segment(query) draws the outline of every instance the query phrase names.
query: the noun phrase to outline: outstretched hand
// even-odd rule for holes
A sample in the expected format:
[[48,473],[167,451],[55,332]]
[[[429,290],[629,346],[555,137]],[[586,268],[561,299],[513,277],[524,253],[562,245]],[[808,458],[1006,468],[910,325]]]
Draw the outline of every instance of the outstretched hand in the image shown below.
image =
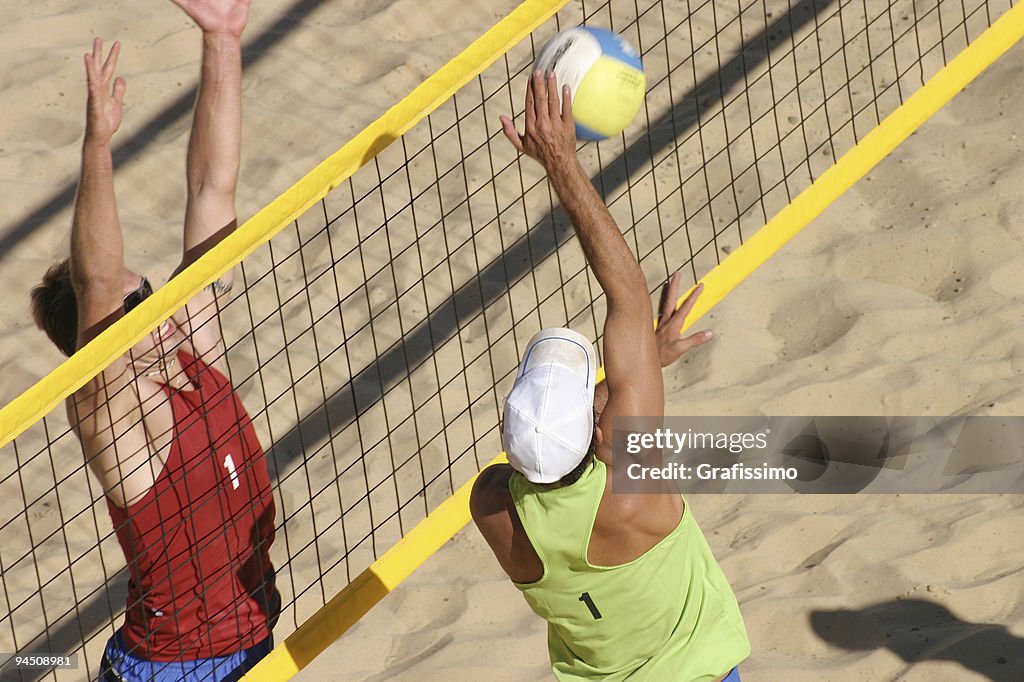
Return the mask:
[[525,131],[520,135],[510,117],[500,116],[505,135],[517,150],[538,161],[548,171],[574,161],[576,141],[575,127],[571,107],[571,92],[568,85],[562,86],[561,104],[559,103],[558,84],[554,72],[545,73],[537,69],[530,77],[526,92]]
[[205,32],[231,35],[235,37],[240,37],[247,23],[250,0],[171,0],[179,7]]
[[680,272],[675,272],[663,289],[658,326],[656,332],[656,341],[661,366],[666,367],[679,359],[683,353],[710,340],[714,334],[708,329],[684,338],[680,338],[682,325],[703,289],[703,284],[698,285],[683,302],[679,309],[674,308],[679,294]]
[[101,38],[94,38],[92,52],[84,55],[88,88],[86,134],[86,141],[107,144],[119,127],[122,119],[126,82],[123,77],[117,77],[111,84],[121,46],[118,42],[114,42],[105,60],[103,58],[103,44]]

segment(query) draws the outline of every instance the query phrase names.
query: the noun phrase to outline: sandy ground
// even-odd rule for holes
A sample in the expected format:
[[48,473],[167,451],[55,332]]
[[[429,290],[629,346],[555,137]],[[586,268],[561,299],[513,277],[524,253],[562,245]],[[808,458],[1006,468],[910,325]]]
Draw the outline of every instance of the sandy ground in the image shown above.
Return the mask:
[[[718,338],[667,373],[668,414],[795,414],[942,415],[964,412],[1020,415],[1024,407],[1021,377],[1022,270],[1020,137],[1015,114],[1024,107],[1024,49],[1016,47],[699,323],[714,329]],[[691,496],[690,503],[740,600],[754,652],[742,669],[745,681],[1004,680],[1024,680],[1024,580],[1019,535],[1020,496],[750,496]],[[117,183],[129,263],[158,277],[176,265],[183,184],[183,163],[199,36],[171,3],[109,3],[102,7],[59,0],[24,3],[0,0],[9,65],[0,76],[0,194],[2,315],[0,397],[6,403],[56,365],[60,355],[42,345],[27,316],[26,285],[65,252],[84,101],[80,56],[94,33],[124,41],[121,70],[130,84]],[[245,141],[238,203],[243,217],[255,212],[465,45],[516,3],[308,2],[266,1],[253,7],[245,85]],[[545,630],[503,575],[474,529],[464,530],[297,679],[522,680],[547,678]],[[23,518],[0,529],[7,610],[38,589],[36,573],[60,575],[69,553],[86,557],[71,574],[47,587],[47,604],[74,603],[70,589],[92,588],[122,565],[108,534],[105,511],[69,518],[53,508],[86,508],[96,492],[80,472],[61,484],[62,496],[41,491]],[[283,451],[277,464],[284,533],[274,547],[287,598],[297,602],[276,633],[282,638],[346,579],[336,560],[349,540],[338,539],[323,508],[305,506],[310,481],[358,460],[359,450],[379,438],[389,414],[372,411],[334,438],[339,447],[300,467]],[[441,376],[486,349],[496,331],[515,330],[468,373],[466,394],[515,363],[514,342],[587,300],[586,278],[576,278],[561,298],[534,314],[521,310],[558,287],[559,267],[579,269],[578,248],[572,243],[489,309],[495,316],[482,330],[470,322],[430,365]],[[382,336],[344,353],[349,366],[361,367],[405,327],[384,313],[397,294],[370,276],[365,298]],[[416,449],[443,460],[444,442],[418,442],[405,423],[363,460],[388,471],[388,454]],[[275,255],[283,291],[308,287],[310,273],[338,271],[312,248],[304,266]],[[458,284],[501,249],[489,232],[450,260]],[[16,466],[7,446],[1,472],[3,522],[17,517],[22,493],[7,476]],[[259,389],[282,379],[269,368],[240,387],[253,412],[266,400]],[[255,348],[241,342],[231,360],[236,379],[256,372]],[[44,622],[35,603],[16,611],[19,643]],[[270,410],[258,424],[264,438],[280,440],[290,416]],[[63,527],[61,533],[12,567],[13,549]],[[476,158],[463,171],[474,187],[490,182],[489,165]],[[548,198],[542,185],[524,200],[524,215],[540,215]],[[297,341],[289,345],[297,365],[317,365],[317,352]],[[340,274],[342,295],[362,287],[362,269]],[[229,335],[243,336],[245,317],[239,305],[228,312]],[[523,190],[506,177],[497,193],[503,206]],[[449,139],[438,163],[454,165],[461,152]],[[486,461],[496,439],[489,431],[473,455]],[[46,462],[40,458],[23,469],[29,489]],[[643,262],[653,287],[660,277],[656,253]],[[449,448],[462,449],[465,420],[455,423]],[[434,233],[418,233],[425,254],[437,256]],[[347,532],[359,532],[366,509],[355,506]],[[499,139],[491,152],[500,167],[512,158]],[[370,559],[365,543],[353,551],[353,571]],[[379,529],[380,549],[400,530],[392,523]],[[8,620],[0,629],[0,648],[14,648]],[[258,306],[272,302],[255,283],[249,297]],[[582,314],[573,323],[592,335],[595,321]],[[440,204],[466,190],[455,185],[439,193]],[[686,171],[701,164],[699,152],[678,162]],[[462,460],[452,478],[459,485],[472,463]],[[78,463],[74,444],[63,440],[59,451]],[[363,264],[389,260],[368,246]],[[665,93],[654,89],[648,100],[656,114]],[[619,150],[611,141],[601,146],[604,163]],[[259,251],[247,279],[271,258]],[[441,484],[428,491],[431,505],[446,493]],[[307,393],[298,398],[300,413],[316,403]],[[401,191],[388,188],[384,201],[402,202]],[[448,417],[461,398],[445,394]],[[694,40],[711,24],[699,15]],[[499,98],[490,119],[512,106]],[[715,263],[700,255],[698,275]],[[623,222],[630,216],[620,201],[615,213]],[[593,144],[583,156],[595,168]],[[108,630],[92,638],[93,653]],[[392,222],[412,220],[400,210]],[[638,190],[635,205],[650,200]]]

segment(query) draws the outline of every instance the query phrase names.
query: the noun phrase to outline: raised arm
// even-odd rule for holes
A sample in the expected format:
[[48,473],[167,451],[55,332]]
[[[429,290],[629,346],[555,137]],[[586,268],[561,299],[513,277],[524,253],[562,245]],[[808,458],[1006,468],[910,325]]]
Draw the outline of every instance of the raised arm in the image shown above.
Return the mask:
[[[240,164],[241,127],[241,38],[248,16],[249,0],[171,0],[202,28],[202,52],[200,81],[188,146],[186,167],[187,193],[182,262],[177,271],[187,267],[234,230],[237,223],[235,196]],[[194,349],[209,362],[220,364],[223,356],[220,328],[217,322],[215,297],[230,292],[233,275],[229,270],[208,291],[198,295],[187,305],[185,318],[178,320],[190,335]]]
[[235,195],[239,171],[241,136],[241,36],[247,19],[249,0],[172,0],[202,28],[202,51],[200,81],[188,145],[186,172],[188,194],[184,229],[183,266],[187,266],[234,228],[236,220]]
[[[113,78],[121,46],[115,42],[104,60],[102,40],[95,38],[91,53],[85,55],[88,96],[85,134],[82,150],[82,162],[73,215],[71,236],[70,277],[75,296],[77,315],[77,349],[82,347],[123,315],[123,301],[126,279],[123,257],[123,241],[114,192],[111,140],[121,123],[126,84],[123,78]],[[86,453],[92,455],[104,450],[114,439],[111,426],[128,414],[139,403],[136,394],[129,390],[128,356],[121,356],[77,391],[68,403],[69,419],[82,441]]]
[[[611,418],[617,416],[661,416],[664,411],[664,397],[658,350],[652,324],[653,313],[643,273],[610,213],[578,162],[575,149],[576,143],[569,88],[563,88],[561,106],[554,74],[533,73],[527,88],[525,131],[521,136],[507,117],[502,119],[505,134],[516,148],[541,163],[574,227],[586,258],[607,297],[607,311],[604,334],[604,358],[608,398],[599,422],[602,433],[611,436]],[[604,438],[596,453],[607,464],[611,465],[611,438]]]
[[[125,291],[138,285],[137,276],[130,275],[124,267],[122,233],[117,213],[112,176],[111,139],[121,122],[126,81],[114,76],[120,46],[115,42],[104,61],[102,40],[95,39],[91,53],[85,56],[88,91],[86,130],[82,154],[82,165],[72,224],[70,271],[78,315],[77,348],[81,347],[122,316]],[[130,355],[117,359],[70,397],[67,403],[69,421],[81,441],[86,460],[108,495],[122,504],[133,498],[135,489],[152,484],[153,475],[144,464],[149,457],[146,434],[141,424],[141,386],[129,369]]]
[[81,348],[123,314],[122,301],[124,285],[123,243],[114,190],[111,140],[121,123],[126,84],[123,78],[113,78],[121,46],[116,41],[104,61],[102,40],[95,38],[91,54],[85,54],[85,62],[88,92],[85,136],[82,149],[82,162],[74,209],[71,238],[70,270],[77,303],[78,323],[77,346]]

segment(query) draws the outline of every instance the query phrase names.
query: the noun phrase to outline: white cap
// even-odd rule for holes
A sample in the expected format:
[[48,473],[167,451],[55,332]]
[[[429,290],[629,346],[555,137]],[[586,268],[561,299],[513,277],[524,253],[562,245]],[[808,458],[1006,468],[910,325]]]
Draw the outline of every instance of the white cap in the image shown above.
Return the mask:
[[502,444],[512,466],[530,481],[536,483],[553,483],[577,467],[589,450],[594,431],[593,406],[597,364],[595,346],[584,336],[568,328],[550,328],[537,333],[528,344],[513,387],[504,405]]

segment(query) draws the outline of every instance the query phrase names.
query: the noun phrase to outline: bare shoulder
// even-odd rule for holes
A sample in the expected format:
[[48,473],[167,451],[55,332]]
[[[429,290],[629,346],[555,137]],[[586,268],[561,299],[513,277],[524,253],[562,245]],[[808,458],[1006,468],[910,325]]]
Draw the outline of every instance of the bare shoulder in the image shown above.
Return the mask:
[[174,322],[182,330],[190,344],[190,354],[207,364],[215,367],[223,374],[227,375],[227,367],[225,357],[225,349],[219,317],[220,310],[228,301],[227,295],[230,291],[230,284],[224,284],[220,279],[211,285],[201,290],[180,310],[173,315]]
[[[169,405],[158,384],[151,380],[137,377],[126,367],[123,373],[111,376],[109,370],[99,375],[66,400],[69,421],[81,444],[86,462],[108,496],[118,505],[124,507],[139,499],[152,485],[159,470],[147,465],[160,449],[166,450],[173,427]],[[154,442],[150,434],[161,433],[156,439],[161,443]]]
[[538,580],[544,575],[544,566],[529,540],[523,542],[525,531],[519,518],[508,484],[514,471],[509,464],[491,465],[481,472],[474,485],[471,495],[470,506],[473,520],[504,571],[513,581],[527,583]]
[[119,358],[106,369],[91,379],[66,400],[69,422],[82,439],[110,429],[135,412],[140,403],[138,391],[138,383],[124,358]]
[[508,490],[508,482],[514,470],[509,464],[494,464],[481,471],[474,484],[471,495],[471,506],[476,502],[480,506],[500,501],[506,498],[511,500],[511,496]]
[[508,482],[514,470],[509,464],[494,464],[481,471],[474,483],[470,498],[470,510],[474,520],[482,531],[485,526],[491,527],[502,515],[506,515],[512,504],[512,499],[508,487]]

